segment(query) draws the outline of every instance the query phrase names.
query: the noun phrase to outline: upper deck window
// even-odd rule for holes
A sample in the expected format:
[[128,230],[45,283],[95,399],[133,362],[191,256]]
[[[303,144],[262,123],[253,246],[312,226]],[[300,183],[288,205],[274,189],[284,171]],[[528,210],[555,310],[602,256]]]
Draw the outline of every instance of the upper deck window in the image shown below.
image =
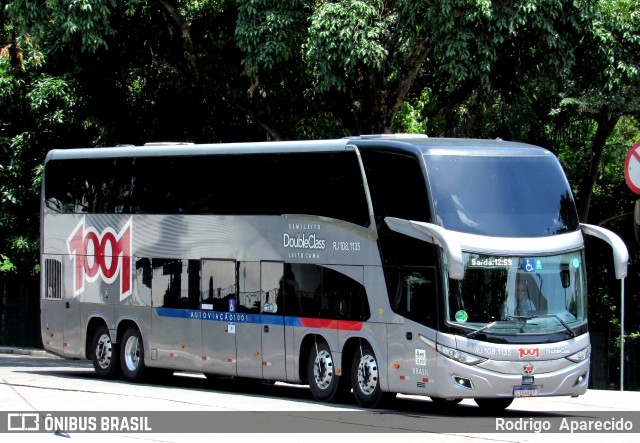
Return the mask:
[[444,155],[427,155],[425,159],[427,166],[429,183],[432,191],[436,222],[449,230],[499,237],[537,237],[554,235],[579,229],[579,222],[571,191],[564,174],[556,158],[550,155],[526,156]]
[[365,150],[361,152],[372,200],[373,210],[379,226],[387,216],[420,221],[430,221],[429,205],[424,174],[417,157],[412,156],[402,153],[372,150]]
[[45,167],[45,201],[48,208],[60,213],[115,213],[257,215],[304,214],[342,220],[368,227],[369,217],[365,191],[357,157],[352,151],[335,152],[314,152],[271,154],[179,156],[159,156],[50,160]]

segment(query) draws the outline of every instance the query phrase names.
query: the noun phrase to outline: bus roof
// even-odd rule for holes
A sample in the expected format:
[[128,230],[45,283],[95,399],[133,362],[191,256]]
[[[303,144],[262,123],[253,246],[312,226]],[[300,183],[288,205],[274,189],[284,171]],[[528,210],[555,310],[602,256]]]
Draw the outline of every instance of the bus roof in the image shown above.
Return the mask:
[[383,134],[379,135],[366,135],[347,137],[339,139],[236,143],[187,144],[183,143],[150,143],[143,146],[125,146],[65,149],[54,149],[47,154],[46,161],[54,159],[106,158],[125,157],[141,157],[165,155],[170,156],[192,156],[216,154],[244,154],[342,151],[347,150],[349,145],[355,145],[359,148],[367,149],[373,147],[398,151],[408,151],[425,155],[443,155],[538,156],[551,154],[548,150],[532,145],[516,142],[511,142],[500,140],[457,138],[432,138],[419,134]]
[[349,138],[359,147],[374,146],[378,147],[383,146],[395,147],[411,145],[419,150],[425,155],[447,155],[480,156],[484,155],[491,156],[530,156],[551,155],[549,150],[534,145],[518,142],[505,141],[501,139],[444,138],[430,138],[413,134],[403,134],[397,137],[383,135],[379,136],[363,136]]
[[316,152],[345,150],[348,140],[316,140],[314,141],[281,141],[269,142],[235,143],[189,144],[148,144],[144,146],[125,146],[67,149],[56,149],[49,152],[46,159],[110,158],[115,157],[140,157],[164,155],[169,156],[193,156],[215,154],[241,154],[264,153]]

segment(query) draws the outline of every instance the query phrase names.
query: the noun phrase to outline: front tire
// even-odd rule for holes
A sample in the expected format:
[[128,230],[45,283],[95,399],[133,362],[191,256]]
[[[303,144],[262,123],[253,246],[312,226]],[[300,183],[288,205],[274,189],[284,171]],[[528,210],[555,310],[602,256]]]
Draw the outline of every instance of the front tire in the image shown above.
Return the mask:
[[136,382],[140,381],[145,373],[144,354],[144,348],[141,335],[139,331],[136,327],[129,327],[124,333],[120,349],[120,360],[122,373],[125,379],[132,382]]
[[474,400],[479,407],[489,412],[499,412],[507,408],[513,402],[513,398],[476,398]]
[[442,398],[438,397],[430,397],[433,403],[434,403],[441,406],[454,406],[460,403],[462,400],[461,398],[451,399]]
[[355,352],[351,369],[351,373],[353,392],[357,402],[360,406],[368,408],[374,408],[379,407],[391,400],[395,397],[395,393],[383,393],[380,387],[378,364],[374,351],[369,344],[363,344]]
[[109,330],[105,325],[101,325],[96,330],[92,338],[92,344],[90,350],[90,358],[93,364],[94,370],[99,377],[108,379],[115,378],[118,374],[118,350],[117,346],[112,340]]

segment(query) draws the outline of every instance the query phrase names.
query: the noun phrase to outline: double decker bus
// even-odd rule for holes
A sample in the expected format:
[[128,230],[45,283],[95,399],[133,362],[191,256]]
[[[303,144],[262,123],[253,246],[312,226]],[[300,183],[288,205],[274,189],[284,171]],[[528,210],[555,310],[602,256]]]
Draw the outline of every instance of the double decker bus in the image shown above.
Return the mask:
[[42,338],[46,350],[66,358],[91,360],[98,376],[138,381],[153,372],[188,371],[207,375],[308,385],[316,401],[344,400],[351,393],[362,407],[376,407],[398,393],[429,396],[433,401],[451,405],[470,397],[482,408],[507,408],[515,397],[581,395],[588,389],[590,346],[587,318],[584,234],[593,234],[612,245],[616,277],[625,278],[629,253],[619,237],[607,229],[579,223],[570,187],[556,156],[541,147],[497,140],[443,139],[412,135],[379,135],[330,140],[223,144],[197,144],[52,150],[46,155],[41,206],[41,304]]

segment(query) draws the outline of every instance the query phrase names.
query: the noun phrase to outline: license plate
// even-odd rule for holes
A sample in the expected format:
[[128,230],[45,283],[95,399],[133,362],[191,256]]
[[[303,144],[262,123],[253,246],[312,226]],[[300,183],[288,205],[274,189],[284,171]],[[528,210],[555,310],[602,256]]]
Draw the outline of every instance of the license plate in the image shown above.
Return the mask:
[[514,397],[533,397],[537,396],[538,392],[538,388],[536,387],[515,387],[514,390]]

